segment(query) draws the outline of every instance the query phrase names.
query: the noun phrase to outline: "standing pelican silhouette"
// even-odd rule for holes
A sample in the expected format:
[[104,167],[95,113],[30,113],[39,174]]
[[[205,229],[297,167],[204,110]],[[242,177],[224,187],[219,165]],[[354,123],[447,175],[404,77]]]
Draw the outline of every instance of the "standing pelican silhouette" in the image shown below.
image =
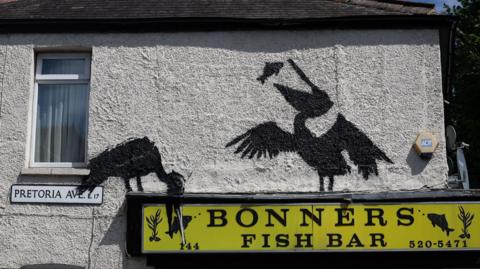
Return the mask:
[[277,156],[281,152],[297,152],[306,163],[317,171],[320,181],[320,190],[324,192],[324,176],[329,178],[328,190],[332,192],[334,183],[334,176],[350,173],[351,169],[341,153],[345,149],[352,163],[358,166],[358,171],[366,180],[372,172],[378,175],[377,160],[382,160],[389,163],[393,163],[369,138],[352,123],[345,119],[343,115],[339,113],[335,122],[331,129],[317,138],[306,126],[306,120],[324,115],[334,104],[326,93],[313,84],[305,74],[296,64],[293,60],[289,59],[288,62],[293,68],[297,74],[311,89],[312,93],[303,92],[280,84],[273,84],[276,89],[283,95],[287,102],[299,112],[294,119],[294,130],[293,134],[286,132],[277,126],[275,122],[265,122],[236,137],[225,146],[229,147],[240,143],[234,154],[241,153],[241,159],[248,155],[250,159],[254,157],[267,157],[267,153],[270,158]]

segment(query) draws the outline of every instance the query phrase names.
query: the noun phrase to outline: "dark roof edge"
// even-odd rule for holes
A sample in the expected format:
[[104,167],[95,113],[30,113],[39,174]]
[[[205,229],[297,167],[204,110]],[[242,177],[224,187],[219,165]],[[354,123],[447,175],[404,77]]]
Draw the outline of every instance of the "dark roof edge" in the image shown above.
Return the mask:
[[163,32],[194,31],[259,30],[268,30],[335,29],[339,28],[348,29],[384,29],[437,28],[452,24],[456,17],[448,15],[380,15],[376,16],[360,16],[325,18],[306,18],[298,19],[282,18],[268,19],[222,18],[166,18],[158,19],[154,18],[136,19],[0,19],[0,33],[67,33],[90,32]]
[[430,3],[414,2],[402,0],[376,0],[379,2],[395,4],[402,5],[402,6],[421,7],[433,9],[435,8],[435,4]]
[[435,10],[435,5],[427,3],[420,3],[398,0],[344,0],[347,2],[354,5],[372,8],[377,8],[375,9],[381,10],[397,12],[407,14],[430,15],[437,14]]

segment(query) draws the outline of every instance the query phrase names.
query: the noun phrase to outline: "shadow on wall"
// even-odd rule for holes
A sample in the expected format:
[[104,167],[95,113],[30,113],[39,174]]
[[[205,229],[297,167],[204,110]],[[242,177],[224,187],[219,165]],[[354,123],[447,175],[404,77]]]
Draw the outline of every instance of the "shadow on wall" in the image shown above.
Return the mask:
[[119,209],[117,213],[113,219],[98,246],[107,245],[118,245],[124,250],[122,242],[125,242],[126,238],[125,236],[126,232],[126,213],[125,200],[123,200],[122,204]]
[[[127,222],[126,215],[126,203],[124,199],[117,213],[113,218],[107,229],[103,234],[103,237],[98,244],[97,248],[101,248],[103,246],[117,246],[120,251],[122,268],[128,268],[129,265],[126,248],[126,226]],[[100,260],[104,258],[100,256],[96,256],[97,251],[93,248],[90,252],[91,257],[89,259],[92,264],[88,265],[96,269],[96,266],[91,266],[96,263],[96,260]]]
[[413,147],[411,147],[411,148],[408,155],[406,159],[406,161],[411,170],[411,175],[417,175],[423,172],[423,171],[428,164],[430,160],[421,159],[415,151]]
[[[90,51],[92,47],[109,47],[113,48],[124,47],[155,47],[160,46],[226,49],[235,51],[276,53],[299,49],[298,40],[302,40],[301,46],[303,50],[318,48],[332,47],[336,45],[349,46],[405,45],[433,45],[438,43],[436,31],[426,30],[418,30],[414,32],[402,30],[391,30],[385,31],[367,30],[331,31],[322,30],[316,31],[322,34],[314,34],[309,31],[282,31],[249,31],[227,32],[191,32],[163,33],[158,35],[146,34],[126,34],[104,35],[100,37],[96,34],[85,34],[86,37],[82,37],[80,43],[77,34],[61,35],[63,49],[82,49]],[[59,35],[44,35],[40,38],[36,35],[25,35],[12,38],[8,41],[8,45],[17,45],[34,44],[41,50],[43,46],[51,48],[53,44],[58,44]],[[255,42],[248,42],[249,38]],[[288,40],[284,37],[288,35]]]
[[126,239],[126,217],[125,200],[120,207],[116,215],[112,217],[108,227],[105,231],[98,232],[99,230],[97,218],[95,221],[95,229],[92,231],[98,231],[92,236],[101,238],[97,244],[94,242],[89,251],[88,265],[83,266],[54,263],[33,264],[20,267],[20,269],[76,269],[97,268],[101,268],[97,265],[102,264],[102,260],[106,258],[104,253],[101,251],[97,251],[104,246],[113,246],[121,252],[119,254],[121,258],[119,261],[122,266],[118,268],[144,268],[145,261],[140,258],[128,258],[125,245]]
[[77,185],[81,183],[82,176],[76,176],[64,175],[60,176],[38,175],[27,175],[19,173],[17,177],[16,182],[20,184],[44,184],[48,181],[48,184],[59,184],[64,185],[69,184],[73,184]]
[[35,265],[26,265],[21,267],[20,269],[85,269],[85,267],[78,266],[74,265],[58,264],[37,264]]
[[[127,219],[126,200],[124,200],[116,215],[112,219],[107,229],[99,232],[97,229],[97,235],[103,236],[100,241],[95,247],[99,249],[103,247],[114,246],[115,252],[119,250],[120,259],[118,259],[118,268],[135,268],[139,269],[144,268],[149,268],[144,257],[133,257],[128,255],[126,247],[127,223]],[[89,259],[90,261],[88,268],[102,268],[105,256],[101,255],[102,251],[98,251],[94,247],[90,251],[91,255]]]

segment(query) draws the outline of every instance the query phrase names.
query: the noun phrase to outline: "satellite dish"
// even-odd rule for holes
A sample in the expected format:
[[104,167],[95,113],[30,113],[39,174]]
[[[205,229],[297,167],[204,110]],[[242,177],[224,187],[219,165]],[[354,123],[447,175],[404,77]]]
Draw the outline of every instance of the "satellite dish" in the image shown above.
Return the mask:
[[446,128],[446,139],[447,149],[451,151],[454,150],[455,150],[456,139],[457,137],[456,132],[453,126],[452,125],[448,125]]
[[462,148],[458,148],[456,153],[457,157],[457,163],[459,178],[461,180],[463,187],[463,189],[469,189],[469,179],[468,174],[467,165]]

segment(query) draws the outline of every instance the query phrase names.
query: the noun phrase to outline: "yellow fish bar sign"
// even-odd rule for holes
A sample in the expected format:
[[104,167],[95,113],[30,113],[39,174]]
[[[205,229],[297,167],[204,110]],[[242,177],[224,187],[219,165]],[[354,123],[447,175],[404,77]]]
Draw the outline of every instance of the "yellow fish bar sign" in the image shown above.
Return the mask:
[[257,205],[243,204],[182,204],[178,210],[168,209],[166,205],[143,205],[143,235],[142,253],[189,252],[262,252],[323,251],[375,251],[476,250],[480,249],[480,203],[459,202],[455,203],[363,204],[264,204]]

